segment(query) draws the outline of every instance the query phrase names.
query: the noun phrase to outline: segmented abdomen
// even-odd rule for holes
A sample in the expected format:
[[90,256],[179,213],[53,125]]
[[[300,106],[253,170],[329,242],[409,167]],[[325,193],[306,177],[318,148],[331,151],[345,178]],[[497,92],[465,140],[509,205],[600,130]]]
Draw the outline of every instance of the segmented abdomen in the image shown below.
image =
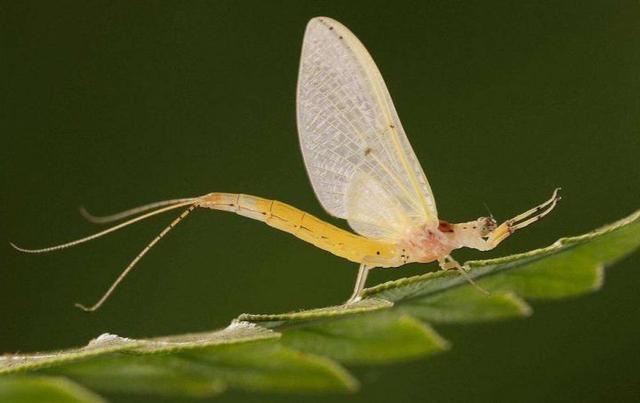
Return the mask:
[[321,220],[294,207],[275,200],[271,200],[249,195],[226,193],[211,193],[202,199],[198,206],[214,209],[233,212],[237,214],[264,222],[268,225],[291,234],[324,250],[354,262],[365,263],[380,267],[395,266],[396,245],[363,237],[344,230]]

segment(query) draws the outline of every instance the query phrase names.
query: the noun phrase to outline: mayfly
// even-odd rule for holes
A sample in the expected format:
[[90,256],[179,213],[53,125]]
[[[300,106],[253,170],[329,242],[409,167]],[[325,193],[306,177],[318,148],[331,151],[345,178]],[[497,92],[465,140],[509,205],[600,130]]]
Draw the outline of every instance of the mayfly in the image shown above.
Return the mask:
[[301,148],[309,178],[318,200],[329,214],[346,220],[355,233],[339,228],[287,204],[250,195],[214,192],[198,197],[169,200],[150,204],[105,217],[96,217],[84,214],[90,221],[101,223],[128,220],[90,236],[60,245],[39,249],[27,249],[11,244],[21,252],[40,253],[62,249],[92,240],[152,216],[183,207],[188,207],[150,242],[130,263],[100,299],[92,306],[77,305],[88,312],[98,309],[143,256],[169,231],[197,207],[228,211],[263,222],[270,226],[289,233],[330,253],[360,264],[354,290],[347,303],[359,301],[369,270],[376,268],[394,268],[413,262],[427,263],[437,261],[442,269],[456,269],[466,276],[465,270],[449,255],[453,250],[464,247],[486,251],[494,248],[512,233],[544,217],[553,209],[560,198],[556,189],[549,200],[499,225],[492,217],[482,217],[472,221],[454,224],[439,219],[432,190],[406,136],[380,72],[362,43],[342,24],[325,16],[310,19],[304,35],[297,87],[297,123]]

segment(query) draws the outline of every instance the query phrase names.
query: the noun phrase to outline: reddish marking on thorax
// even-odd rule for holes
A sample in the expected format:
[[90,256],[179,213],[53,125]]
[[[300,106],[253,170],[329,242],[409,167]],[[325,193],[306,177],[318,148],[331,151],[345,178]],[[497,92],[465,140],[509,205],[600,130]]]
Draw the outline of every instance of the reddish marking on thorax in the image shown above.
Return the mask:
[[453,233],[454,231],[452,224],[449,223],[445,221],[440,220],[439,223],[438,229],[440,232],[447,233]]
[[[406,249],[407,260],[410,262],[416,262],[427,263],[436,260],[449,254],[453,248],[447,241],[448,237],[441,232],[424,228],[420,228],[406,240],[407,251]],[[453,232],[453,228],[449,228],[449,232]],[[451,224],[445,223],[451,227]]]

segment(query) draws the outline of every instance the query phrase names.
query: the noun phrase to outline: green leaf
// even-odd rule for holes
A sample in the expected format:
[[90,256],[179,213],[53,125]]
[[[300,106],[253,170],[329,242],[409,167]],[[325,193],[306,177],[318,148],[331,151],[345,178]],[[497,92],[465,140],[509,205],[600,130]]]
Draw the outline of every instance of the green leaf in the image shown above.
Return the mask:
[[288,349],[276,341],[268,339],[241,343],[195,346],[173,350],[171,354],[165,354],[152,350],[140,355],[127,354],[111,356],[104,359],[81,362],[56,368],[55,372],[63,374],[97,389],[120,392],[182,396],[210,396],[221,392],[227,387],[271,391],[306,391],[325,390],[348,391],[356,388],[356,381],[338,365],[324,358],[302,353]]
[[328,359],[291,350],[279,343],[280,334],[250,323],[238,321],[219,331],[144,340],[133,340],[107,334],[100,336],[85,347],[48,354],[36,354],[20,356],[7,356],[0,358],[0,373],[10,373],[36,370],[40,373],[63,375],[96,389],[105,391],[182,396],[207,396],[219,393],[227,387],[238,387],[248,389],[283,391],[291,390],[304,391],[330,390],[337,391],[351,391],[357,388],[357,382],[342,367]]
[[392,302],[374,298],[369,298],[350,305],[343,305],[290,313],[271,315],[256,315],[244,314],[239,317],[240,320],[249,320],[267,327],[276,328],[283,333],[282,343],[296,349],[329,357],[345,363],[362,363],[385,362],[415,358],[447,349],[448,343],[428,326],[410,317],[397,315],[387,309],[393,306]]
[[417,298],[402,306],[403,311],[420,319],[436,323],[451,323],[474,322],[503,319],[530,315],[532,311],[528,304],[513,293],[493,292],[489,295],[485,295],[477,290],[462,286],[440,293],[436,293],[426,298]]
[[336,318],[347,315],[376,311],[392,307],[393,303],[383,299],[369,298],[347,305],[333,306],[322,308],[279,314],[243,314],[238,317],[238,320],[252,322],[262,322],[262,326],[273,327],[318,319]]
[[400,316],[392,312],[377,313],[359,315],[353,317],[330,321],[322,321],[311,325],[296,327],[284,332],[282,342],[286,345],[296,349],[330,357],[344,363],[368,363],[387,362],[414,358],[448,349],[448,343],[427,325],[409,316]]
[[0,379],[0,402],[23,403],[104,403],[105,400],[79,385],[67,379],[58,377],[34,376],[7,376]]
[[575,296],[596,290],[603,285],[604,267],[632,252],[640,246],[640,210],[625,219],[582,236],[561,239],[548,247],[504,258],[467,262],[468,276],[490,294],[486,295],[470,285],[465,277],[454,271],[438,271],[386,283],[365,290],[363,300],[354,304],[280,314],[243,314],[227,328],[212,332],[142,340],[133,340],[110,335],[102,335],[85,347],[55,352],[0,356],[0,396],[0,400],[20,402],[33,401],[43,392],[49,401],[101,401],[71,380],[97,390],[131,393],[185,396],[211,396],[230,388],[269,391],[319,392],[324,391],[351,392],[357,388],[357,382],[340,364],[372,364],[417,358],[445,350],[449,344],[426,323],[461,323],[503,319],[529,315],[532,310],[523,299],[560,298]]

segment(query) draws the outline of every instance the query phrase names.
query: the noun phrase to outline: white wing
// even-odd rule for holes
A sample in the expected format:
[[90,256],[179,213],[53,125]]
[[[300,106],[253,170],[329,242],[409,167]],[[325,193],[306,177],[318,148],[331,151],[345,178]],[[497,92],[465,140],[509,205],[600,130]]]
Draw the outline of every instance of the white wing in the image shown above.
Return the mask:
[[401,239],[408,227],[412,225],[411,219],[408,217],[402,204],[395,195],[391,194],[387,189],[383,188],[380,182],[372,178],[369,174],[362,172],[353,178],[346,196],[346,206],[349,225],[357,232],[371,238],[391,241]]
[[[356,232],[372,238],[388,238],[401,236],[397,233],[408,225],[437,224],[437,211],[430,186],[404,132],[385,84],[375,64],[362,44],[346,27],[334,20],[324,17],[316,17],[308,23],[304,37],[297,89],[297,121],[301,147],[308,173],[315,192],[323,207],[332,215],[347,219]],[[380,210],[391,210],[386,213]]]

